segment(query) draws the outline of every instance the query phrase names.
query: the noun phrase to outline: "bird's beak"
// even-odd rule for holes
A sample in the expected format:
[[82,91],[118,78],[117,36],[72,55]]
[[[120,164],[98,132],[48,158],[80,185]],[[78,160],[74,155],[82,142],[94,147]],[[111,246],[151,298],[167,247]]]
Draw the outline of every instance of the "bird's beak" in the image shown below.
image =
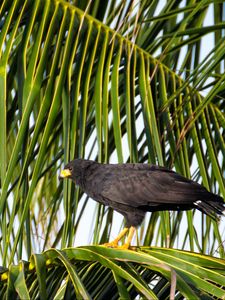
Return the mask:
[[60,179],[66,178],[72,175],[71,171],[69,169],[65,169],[61,171],[59,176],[59,180]]

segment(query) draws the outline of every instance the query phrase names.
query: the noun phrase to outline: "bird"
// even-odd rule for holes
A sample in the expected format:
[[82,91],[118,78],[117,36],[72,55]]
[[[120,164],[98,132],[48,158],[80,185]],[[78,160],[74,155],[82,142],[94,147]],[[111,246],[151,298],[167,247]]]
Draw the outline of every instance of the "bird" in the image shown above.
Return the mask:
[[[108,247],[117,248],[128,249],[136,229],[142,222],[145,216],[146,212],[165,211],[185,211],[195,208],[214,219],[218,219],[218,215],[224,214],[224,201],[222,197],[208,191],[205,187],[198,183],[179,174],[174,171],[162,166],[153,165],[145,163],[133,163],[105,164],[90,160],[82,159],[74,159],[65,165],[64,169],[60,172],[59,179],[69,178],[86,193],[90,197],[94,200],[109,207],[123,215],[125,219],[125,226],[116,238],[111,242],[103,244]],[[127,234],[126,242],[121,246],[118,245],[119,241]]]

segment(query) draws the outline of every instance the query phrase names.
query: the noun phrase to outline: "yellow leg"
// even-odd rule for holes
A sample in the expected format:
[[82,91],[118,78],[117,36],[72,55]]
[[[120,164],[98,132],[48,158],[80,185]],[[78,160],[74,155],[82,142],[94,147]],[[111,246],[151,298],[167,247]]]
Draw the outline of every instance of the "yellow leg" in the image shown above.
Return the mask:
[[118,243],[125,234],[127,233],[128,229],[126,226],[119,234],[116,238],[117,239],[115,239],[111,242],[103,244],[103,245],[107,247],[116,248],[118,247]]
[[120,247],[118,248],[123,249],[127,249],[131,246],[130,245],[131,242],[136,229],[135,227],[131,226],[129,230],[129,233],[126,241],[125,244],[124,244]]

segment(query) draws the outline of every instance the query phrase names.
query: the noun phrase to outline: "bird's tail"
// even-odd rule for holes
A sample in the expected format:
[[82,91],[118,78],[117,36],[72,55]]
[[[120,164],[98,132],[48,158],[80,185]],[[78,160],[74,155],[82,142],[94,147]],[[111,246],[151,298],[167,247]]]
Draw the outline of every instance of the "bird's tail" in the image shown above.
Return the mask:
[[215,195],[212,196],[214,197],[210,200],[203,201],[201,200],[197,200],[195,203],[195,204],[199,210],[208,215],[214,219],[218,219],[218,215],[225,215],[225,209],[223,200],[224,199],[219,196]]

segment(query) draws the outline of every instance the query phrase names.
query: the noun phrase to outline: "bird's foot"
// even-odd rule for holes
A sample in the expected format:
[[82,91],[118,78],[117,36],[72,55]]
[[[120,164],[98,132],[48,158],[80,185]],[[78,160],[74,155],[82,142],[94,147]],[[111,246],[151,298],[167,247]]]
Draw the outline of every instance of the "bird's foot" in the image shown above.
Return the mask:
[[113,242],[105,243],[102,245],[109,248],[114,248],[118,249],[125,250],[129,249],[130,245],[129,243],[126,243],[120,246],[118,245],[118,241],[111,241]]
[[104,243],[103,246],[110,248],[118,248],[118,241],[116,240],[113,241],[108,243]]
[[[132,238],[135,231],[135,227],[131,226],[130,228],[125,227],[120,233],[117,237],[116,239],[115,239],[111,242],[103,244],[103,246],[109,247],[110,248],[125,249],[129,249]],[[118,243],[127,232],[129,229],[129,233],[126,241],[122,246],[118,246]]]
[[128,250],[130,246],[130,244],[128,243],[126,243],[122,245],[117,247],[117,249],[126,250]]

